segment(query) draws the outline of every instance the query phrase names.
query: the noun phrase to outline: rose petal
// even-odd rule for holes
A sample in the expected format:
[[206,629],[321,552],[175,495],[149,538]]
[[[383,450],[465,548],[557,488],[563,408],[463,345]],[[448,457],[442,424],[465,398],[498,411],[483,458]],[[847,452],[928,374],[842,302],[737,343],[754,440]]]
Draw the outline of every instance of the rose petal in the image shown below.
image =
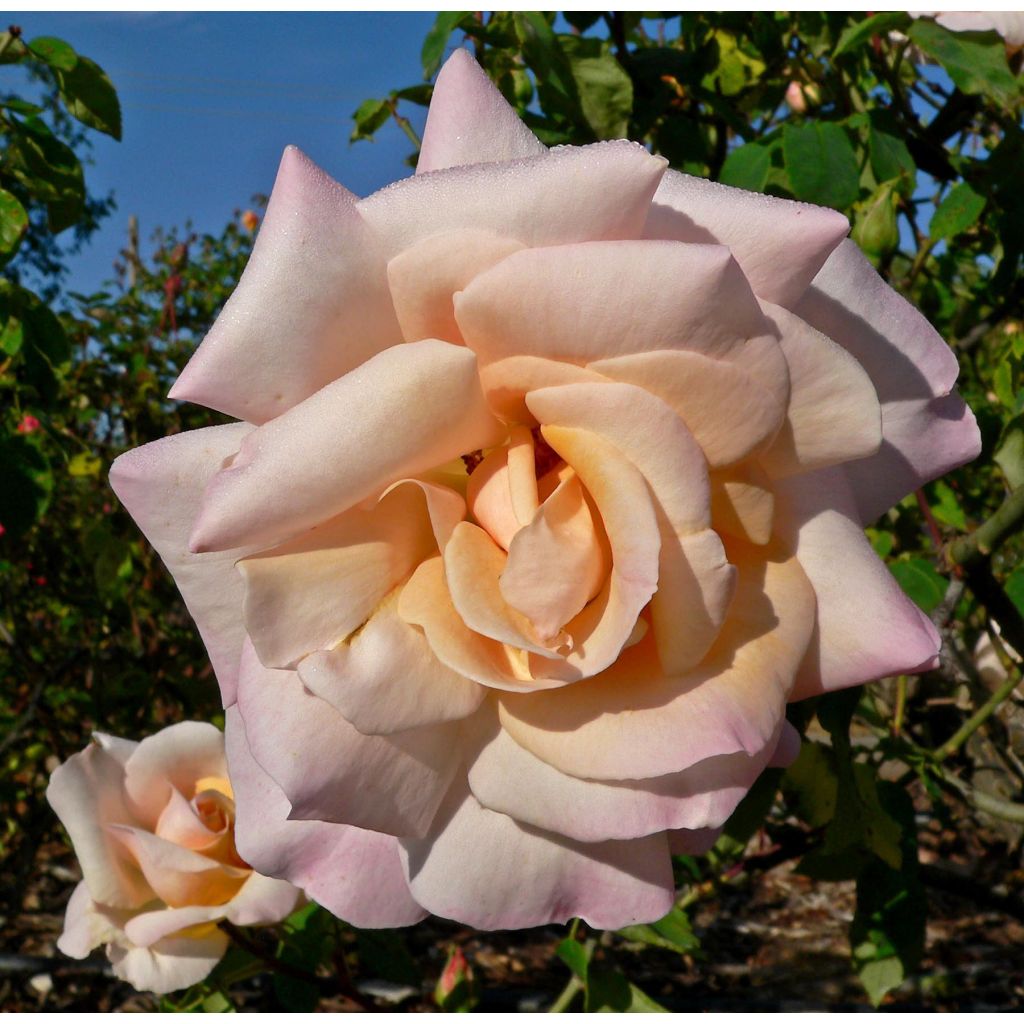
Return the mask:
[[317,652],[298,663],[299,678],[312,693],[334,706],[351,725],[364,734],[386,734],[464,718],[476,711],[488,690],[445,666],[438,659],[421,631],[403,621],[397,610],[400,591],[396,589],[352,639],[333,650]]
[[[669,406],[694,436],[710,466],[717,467],[731,465],[761,449],[775,436],[783,422],[789,393],[788,368],[778,342],[767,334],[753,339],[739,352],[726,359],[708,357],[697,352],[665,351],[632,354],[593,362],[589,368],[613,380],[636,386]],[[770,388],[765,386],[766,377],[772,383]]]
[[685,830],[670,831],[666,833],[670,852],[674,856],[701,856],[709,852],[723,832],[723,827],[709,829]]
[[611,839],[630,839],[671,829],[716,827],[724,823],[764,768],[776,745],[772,741],[755,756],[736,753],[710,757],[683,771],[643,780],[603,782],[566,775],[519,746],[505,730],[496,727],[470,766],[468,780],[474,795],[483,806],[510,816],[521,823],[584,842],[599,842]]
[[205,848],[216,842],[223,834],[208,829],[197,814],[191,802],[176,789],[172,789],[167,802],[156,823],[154,831],[161,838],[185,848],[209,855]]
[[425,505],[423,488],[408,484],[391,490],[372,508],[353,508],[286,544],[240,561],[237,566],[246,583],[244,611],[248,634],[262,662],[269,667],[290,668],[309,653],[332,647],[365,623],[379,603],[427,557],[437,552],[437,544]]
[[522,827],[511,818],[483,808],[463,785],[453,786],[430,836],[422,840],[402,840],[403,857],[414,897],[433,913],[483,930],[531,927],[581,917],[592,927],[612,929],[659,919],[672,907],[674,888],[666,841],[660,834],[629,842],[582,844]]
[[834,210],[747,191],[668,170],[656,193],[645,230],[645,236],[694,243],[715,243],[728,246],[757,294],[764,299],[790,308],[798,300],[828,257],[850,229],[846,218]]
[[[710,492],[704,455],[680,419],[659,399],[630,384],[574,384],[528,394],[527,405],[542,423],[545,438],[556,424],[589,430],[608,441],[639,470],[650,489],[657,514],[660,544],[657,590],[651,601],[651,616],[663,668],[669,674],[682,672],[700,660],[709,649],[725,618],[735,584],[735,573],[715,532],[704,528],[710,523]],[[595,493],[598,506],[604,516],[603,506]]]
[[729,550],[740,574],[727,625],[704,662],[678,679],[660,675],[654,643],[649,636],[623,653],[613,667],[598,677],[549,693],[501,694],[499,704],[502,725],[520,745],[559,770],[578,777],[604,780],[646,778],[681,771],[709,757],[746,751],[752,757],[770,743],[779,725],[796,670],[807,649],[814,623],[814,593],[797,560],[771,549]]
[[136,810],[139,823],[150,829],[155,828],[160,815],[170,798],[171,790],[175,789],[189,800],[194,796],[197,781],[208,778],[227,779],[223,734],[213,724],[201,722],[179,722],[142,741],[127,762],[125,769],[125,788]]
[[455,50],[442,67],[436,79],[424,129],[416,174],[467,164],[507,160],[547,153],[545,148],[526,127],[480,66],[464,48]]
[[53,772],[46,792],[47,800],[67,830],[92,900],[113,907],[135,907],[152,899],[152,891],[137,867],[104,826],[111,824],[136,825],[137,818],[124,793],[124,768],[120,761],[97,744],[90,744],[85,750],[73,755]]
[[556,677],[578,679],[598,673],[614,661],[630,637],[640,613],[658,588],[658,561],[661,543],[656,511],[643,476],[615,445],[596,434],[578,428],[546,425],[541,430],[546,441],[575,470],[597,508],[611,551],[612,569],[602,593],[565,627],[574,643],[563,662],[551,662],[545,673]]
[[504,644],[475,632],[468,627],[456,610],[446,582],[442,558],[436,557],[422,562],[399,595],[398,614],[405,622],[423,629],[428,645],[440,662],[454,672],[487,687],[517,691],[531,691],[539,687],[562,686],[566,681],[546,677],[534,678],[521,658],[514,658],[512,649]]
[[[476,633],[524,651],[530,651],[544,658],[554,658],[558,655],[542,641],[525,615],[506,603],[500,587],[500,578],[506,566],[507,556],[483,529],[464,521],[455,530],[443,554],[446,581],[453,605],[466,626]],[[556,636],[550,641],[552,648],[563,644],[567,638]]]
[[212,924],[185,936],[169,936],[149,947],[123,947],[115,944],[108,947],[108,952],[115,975],[139,990],[160,995],[194,985],[206,978],[226,952],[229,940],[225,933]]
[[215,861],[195,851],[184,848],[144,830],[125,825],[107,825],[108,830],[122,843],[139,866],[147,881],[159,898],[172,907],[203,906],[226,903],[238,890],[249,873],[248,869],[238,868]]
[[956,357],[924,316],[881,279],[854,243],[846,241],[835,250],[794,312],[850,352],[869,373],[882,406],[882,446],[877,455],[846,467],[862,523],[869,523],[914,488],[978,456],[981,441],[973,415],[957,394],[951,394],[959,368]]
[[936,665],[941,641],[931,621],[905,596],[892,574],[876,554],[856,521],[856,505],[841,470],[825,470],[783,482],[777,491],[779,528],[791,541],[817,597],[817,626],[793,695],[794,700],[895,674],[923,671]]
[[712,472],[710,476],[711,490],[712,520],[716,531],[727,534],[757,545],[766,544],[770,540],[774,514],[774,497],[770,480],[755,460]]
[[172,435],[121,455],[111,467],[109,484],[162,559],[176,583],[205,643],[226,707],[235,701],[238,662],[245,633],[242,617],[243,584],[233,565],[248,549],[227,550],[198,555],[190,552],[188,540],[206,485],[239,448],[244,437],[253,429],[247,424],[230,424]]
[[480,390],[475,355],[465,348],[437,341],[420,341],[390,348],[248,436],[231,466],[219,473],[207,488],[191,540],[192,550],[211,550],[248,544],[267,546],[288,539],[340,513],[376,493],[397,478],[424,472],[468,451],[497,444],[506,432],[489,412]]
[[758,457],[759,464],[773,479],[867,457],[877,453],[882,440],[881,410],[872,381],[860,364],[841,347],[783,308],[765,306],[779,330],[782,348],[790,368],[790,399],[783,428],[771,446]]
[[196,402],[253,423],[263,423],[293,407],[382,350],[402,340],[388,290],[383,254],[356,207],[356,197],[338,184],[293,146],[285,150],[267,211],[247,267],[226,306],[170,392],[172,398]]
[[246,858],[260,873],[287,878],[335,916],[359,928],[400,927],[419,922],[426,914],[412,898],[399,860],[398,843],[393,837],[349,826],[317,821],[288,820],[289,805],[286,797],[250,754],[239,709],[231,707],[226,714],[226,741],[232,777],[238,797],[235,840]]
[[250,646],[243,651],[238,703],[244,721],[248,745],[254,758],[282,789],[291,804],[292,819],[334,821],[398,835],[422,835],[427,831],[460,759],[456,724],[439,725],[391,736],[363,736],[327,703],[304,690],[297,673],[264,668]]
[[471,228],[492,232],[533,247],[591,240],[637,237],[667,162],[635,143],[619,140],[580,147],[563,147],[538,156],[505,162],[468,165],[403,179],[361,201],[357,209],[383,240],[388,259],[424,238],[445,231]]
[[464,343],[455,318],[453,296],[467,285],[475,276],[522,247],[521,243],[489,232],[465,229],[430,236],[397,254],[388,264],[388,279],[397,317],[406,341],[434,338],[457,344]]
[[66,955],[78,959],[85,959],[93,949],[100,945],[111,941],[117,934],[119,930],[99,909],[91,897],[87,883],[83,880],[75,888],[70,898],[66,909],[63,930],[57,941],[57,948]]
[[520,530],[511,541],[508,559],[500,578],[500,592],[509,605],[527,617],[537,635],[546,643],[558,636],[563,626],[578,614],[588,602],[600,592],[609,568],[608,558],[595,528],[594,520],[577,476],[573,474],[560,483],[537,511],[532,522]]
[[478,353],[482,364],[512,356],[534,355],[582,364],[627,354],[664,350],[691,350],[714,356],[726,356],[749,338],[765,335],[771,329],[729,251],[722,247],[646,241],[611,241],[533,248],[516,252],[476,277],[455,300],[456,317],[467,344]]

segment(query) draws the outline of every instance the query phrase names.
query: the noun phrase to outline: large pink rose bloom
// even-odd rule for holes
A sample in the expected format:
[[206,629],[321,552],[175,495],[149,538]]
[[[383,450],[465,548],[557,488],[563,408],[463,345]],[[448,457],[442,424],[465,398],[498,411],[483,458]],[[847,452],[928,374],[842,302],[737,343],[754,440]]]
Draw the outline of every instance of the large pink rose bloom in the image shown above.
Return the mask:
[[[978,454],[978,429],[954,387],[958,362],[926,320],[877,276],[834,211],[739,191],[676,173],[640,146],[625,141],[547,150],[524,127],[466,52],[456,51],[438,78],[417,174],[360,201],[293,149],[286,152],[254,253],[235,294],[171,392],[237,417],[240,423],[167,438],[121,457],[112,484],[174,574],[209,648],[229,711],[229,758],[239,794],[239,851],[260,871],[292,879],[339,913],[381,918],[403,892],[427,911],[486,929],[528,926],[580,916],[599,928],[659,918],[673,903],[670,850],[704,848],[767,763],[795,752],[785,702],[936,663],[940,639],[872,551],[861,528],[915,487]],[[370,863],[351,836],[378,838],[381,858]],[[362,902],[352,896],[350,878],[361,875]]]
[[282,920],[295,908],[302,894],[290,883],[257,874],[237,853],[234,832],[234,795],[227,773],[223,734],[210,724],[185,721],[137,743],[99,734],[87,749],[71,757],[52,774],[47,799],[67,829],[82,868],[83,879],[71,897],[58,947],[70,957],[85,958],[96,946],[105,945],[116,975],[141,990],[164,993],[191,985],[205,978],[227,950],[228,936],[217,924],[225,920],[238,925],[269,924]]

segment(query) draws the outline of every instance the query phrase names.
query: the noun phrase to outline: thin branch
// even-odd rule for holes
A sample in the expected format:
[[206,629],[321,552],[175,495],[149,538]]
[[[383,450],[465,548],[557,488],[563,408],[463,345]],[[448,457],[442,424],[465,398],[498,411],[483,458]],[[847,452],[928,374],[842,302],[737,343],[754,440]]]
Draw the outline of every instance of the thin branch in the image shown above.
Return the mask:
[[979,562],[999,548],[1002,543],[1006,540],[1024,524],[1024,485],[1013,491],[994,514],[973,532],[952,542],[947,549],[947,560],[951,566],[969,567]]

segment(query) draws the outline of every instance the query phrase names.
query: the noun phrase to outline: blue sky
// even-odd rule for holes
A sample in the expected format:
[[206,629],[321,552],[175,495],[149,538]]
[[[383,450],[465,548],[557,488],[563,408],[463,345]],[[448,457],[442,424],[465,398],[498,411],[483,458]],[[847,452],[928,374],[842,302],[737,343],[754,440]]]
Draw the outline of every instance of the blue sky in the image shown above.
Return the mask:
[[[98,288],[124,244],[128,215],[138,215],[144,254],[151,230],[193,221],[197,230],[219,232],[237,207],[246,208],[253,193],[269,193],[283,147],[295,143],[354,193],[364,195],[412,171],[402,163],[411,146],[396,125],[385,126],[375,143],[348,144],[352,113],[362,100],[422,80],[419,50],[434,17],[433,13],[243,14],[163,13],[42,14],[17,12],[4,15],[4,23],[20,24],[27,40],[39,35],[57,35],[106,69],[119,93],[124,117],[123,141],[118,143],[94,133],[93,166],[85,168],[89,188],[98,195],[113,190],[118,207],[84,252],[72,258],[68,287],[82,292]],[[0,69],[0,87],[20,87],[7,67]]]

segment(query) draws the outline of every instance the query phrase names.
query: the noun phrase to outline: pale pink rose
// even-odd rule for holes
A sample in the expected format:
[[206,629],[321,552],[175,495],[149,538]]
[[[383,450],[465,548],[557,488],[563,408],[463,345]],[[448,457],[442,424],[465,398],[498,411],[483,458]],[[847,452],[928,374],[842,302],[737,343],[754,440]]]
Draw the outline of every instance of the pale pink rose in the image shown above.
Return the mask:
[[291,883],[258,875],[237,853],[234,836],[234,799],[226,768],[223,734],[212,725],[185,721],[137,743],[97,733],[94,743],[53,771],[46,797],[67,829],[82,869],[83,878],[70,899],[58,948],[70,957],[85,958],[96,946],[105,944],[116,975],[141,990],[163,993],[191,985],[205,978],[227,950],[228,937],[217,923],[226,920],[238,925],[272,924],[283,919],[295,908],[302,895]]
[[958,12],[911,12],[910,16],[915,19],[922,17],[930,17],[948,30],[958,32],[974,32],[995,31],[1003,38],[1011,52],[1020,49],[1024,44],[1024,12],[1000,11],[988,11]]
[[[168,437],[121,457],[111,483],[174,574],[209,648],[227,707],[231,770],[259,795],[239,798],[239,851],[261,871],[293,879],[326,903],[352,872],[401,866],[400,883],[425,910],[482,928],[520,927],[581,916],[598,928],[660,918],[673,903],[670,850],[703,850],[768,762],[794,757],[799,741],[784,719],[785,702],[936,663],[940,638],[873,552],[861,528],[915,487],[978,454],[975,420],[954,390],[958,361],[925,319],[876,275],[837,212],[726,187],[666,170],[665,161],[626,141],[545,150],[465,51],[456,51],[438,77],[417,174],[359,201],[294,149],[287,150],[251,260],[233,297],[171,392],[237,417],[239,423]],[[379,833],[380,860],[350,863],[345,825]],[[367,877],[363,922],[402,891]]]

